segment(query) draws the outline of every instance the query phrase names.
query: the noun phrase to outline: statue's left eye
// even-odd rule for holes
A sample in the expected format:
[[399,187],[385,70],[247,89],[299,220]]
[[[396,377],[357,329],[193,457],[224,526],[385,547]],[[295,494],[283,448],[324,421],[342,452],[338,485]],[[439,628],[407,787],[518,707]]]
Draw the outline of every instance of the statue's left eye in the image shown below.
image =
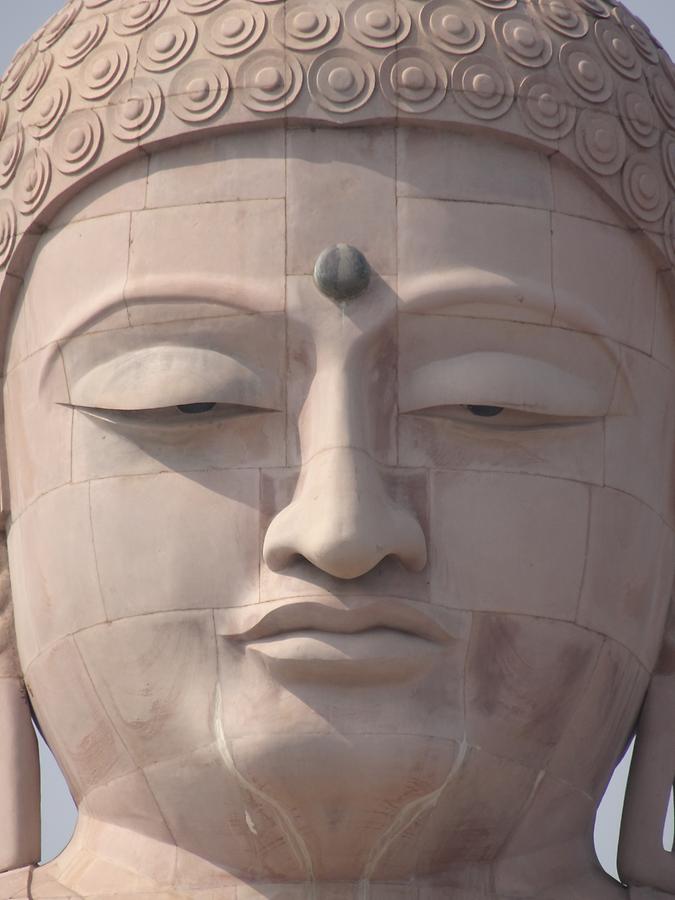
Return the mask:
[[465,408],[474,415],[479,417],[490,418],[500,415],[504,411],[505,407],[488,405],[467,405]]
[[216,407],[216,403],[203,402],[201,403],[195,403],[182,405],[178,405],[177,408],[181,413],[189,415],[203,414],[211,411]]

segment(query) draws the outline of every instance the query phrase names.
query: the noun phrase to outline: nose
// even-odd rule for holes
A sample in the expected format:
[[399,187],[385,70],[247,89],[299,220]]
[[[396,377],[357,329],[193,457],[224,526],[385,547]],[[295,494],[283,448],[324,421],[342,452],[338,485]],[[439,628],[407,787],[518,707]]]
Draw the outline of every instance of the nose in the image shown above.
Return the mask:
[[263,555],[266,564],[274,571],[283,570],[294,557],[302,557],[324,572],[341,579],[355,579],[369,572],[385,557],[394,556],[409,569],[417,572],[425,567],[427,555],[426,542],[421,526],[411,511],[396,504],[388,494],[378,465],[366,451],[347,447],[337,447],[318,452],[302,471],[294,499],[271,523],[264,542]]

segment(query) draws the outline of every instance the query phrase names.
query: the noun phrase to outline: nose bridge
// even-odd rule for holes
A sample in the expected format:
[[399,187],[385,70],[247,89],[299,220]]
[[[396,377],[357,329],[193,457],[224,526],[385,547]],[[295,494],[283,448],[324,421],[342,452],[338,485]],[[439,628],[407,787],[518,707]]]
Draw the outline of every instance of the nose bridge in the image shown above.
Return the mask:
[[364,387],[368,380],[367,363],[365,356],[366,335],[343,334],[330,342],[324,341],[317,349],[316,371],[298,419],[298,435],[301,465],[307,464],[316,454],[332,448],[346,447],[367,452],[371,449],[368,445],[368,418],[374,411],[368,408],[372,401]]
[[384,364],[378,350],[383,335],[391,332],[392,315],[372,314],[363,321],[342,315],[337,305],[321,315],[321,327],[314,327],[314,370],[308,377],[305,398],[297,415],[300,473],[293,499],[273,520],[265,538],[263,553],[267,565],[278,572],[298,555],[334,577],[352,580],[372,570],[385,556],[397,556],[409,569],[421,570],[426,562],[426,544],[422,529],[412,511],[394,501],[385,487],[383,461],[396,448],[393,441],[375,447],[373,422],[382,418],[382,406],[393,405],[393,391],[386,395],[374,386],[374,374]]

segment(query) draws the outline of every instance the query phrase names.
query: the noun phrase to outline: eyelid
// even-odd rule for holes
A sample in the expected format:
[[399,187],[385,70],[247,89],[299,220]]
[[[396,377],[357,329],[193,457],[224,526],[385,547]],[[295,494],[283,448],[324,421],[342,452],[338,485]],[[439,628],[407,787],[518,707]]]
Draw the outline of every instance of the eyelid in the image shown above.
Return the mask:
[[205,401],[250,406],[265,406],[266,387],[260,373],[229,356],[214,350],[176,345],[161,345],[128,352],[94,368],[78,379],[71,389],[71,404],[75,406],[123,411],[127,410],[156,409]]
[[612,397],[612,384],[601,387],[543,360],[499,352],[474,352],[453,358],[434,361],[414,371],[408,379],[403,379],[399,404],[400,412],[408,413],[441,406],[484,405],[502,406],[537,413],[567,417],[600,417],[608,414]]

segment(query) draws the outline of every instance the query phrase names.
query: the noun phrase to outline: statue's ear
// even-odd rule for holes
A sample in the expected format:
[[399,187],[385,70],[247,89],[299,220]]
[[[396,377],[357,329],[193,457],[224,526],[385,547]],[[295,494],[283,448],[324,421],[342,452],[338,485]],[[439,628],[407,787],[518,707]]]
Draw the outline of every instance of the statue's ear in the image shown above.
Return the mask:
[[5,533],[3,529],[0,533],[0,872],[36,864],[40,857],[40,780],[37,742],[31,720],[31,713],[19,665],[15,639]]
[[663,834],[671,793],[675,779],[675,608],[671,603],[671,613],[658,663],[651,680],[637,727],[636,744],[630,771],[622,821],[618,862],[619,873],[623,882],[636,887],[647,887],[675,895],[675,853],[663,849]]
[[[10,501],[6,443],[4,421],[0,421],[0,523],[2,523],[2,538],[6,547],[6,537],[4,528],[4,524],[7,520],[10,514]],[[0,400],[0,406],[3,410],[2,417],[4,417],[4,403]]]

